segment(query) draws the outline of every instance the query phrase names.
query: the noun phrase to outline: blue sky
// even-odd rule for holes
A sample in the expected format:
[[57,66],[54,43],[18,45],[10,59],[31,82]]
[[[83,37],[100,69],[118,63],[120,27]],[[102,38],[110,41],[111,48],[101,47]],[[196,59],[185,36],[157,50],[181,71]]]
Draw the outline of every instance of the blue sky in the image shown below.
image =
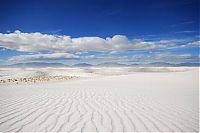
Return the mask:
[[8,0],[0,0],[0,59],[1,64],[9,64],[19,62],[44,61],[49,62],[60,62],[66,64],[73,64],[85,62],[95,64],[106,62],[116,62],[129,64],[134,63],[164,62],[175,63],[190,63],[199,62],[199,0],[83,0]]

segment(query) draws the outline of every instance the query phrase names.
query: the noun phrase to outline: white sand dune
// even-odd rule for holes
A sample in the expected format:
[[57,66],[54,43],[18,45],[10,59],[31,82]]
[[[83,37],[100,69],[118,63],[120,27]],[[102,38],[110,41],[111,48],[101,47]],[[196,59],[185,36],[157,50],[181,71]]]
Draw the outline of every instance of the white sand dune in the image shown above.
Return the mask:
[[109,71],[105,69],[95,68],[80,69],[76,68],[70,68],[66,69],[42,69],[38,70],[32,69],[28,69],[24,71],[18,69],[18,72],[12,72],[14,69],[1,69],[0,74],[2,79],[9,77],[13,77],[13,78],[21,72],[20,78],[23,74],[23,76],[39,74],[56,75],[70,75],[68,74],[89,78],[57,82],[48,82],[32,84],[0,84],[0,132],[13,132],[22,131],[26,132],[45,131],[109,131],[139,131],[167,132],[171,131],[182,132],[198,132],[199,128],[198,103],[199,86],[198,88],[198,68],[171,68],[165,69],[163,68],[161,73],[159,68],[152,68],[147,70],[135,68],[109,68]]

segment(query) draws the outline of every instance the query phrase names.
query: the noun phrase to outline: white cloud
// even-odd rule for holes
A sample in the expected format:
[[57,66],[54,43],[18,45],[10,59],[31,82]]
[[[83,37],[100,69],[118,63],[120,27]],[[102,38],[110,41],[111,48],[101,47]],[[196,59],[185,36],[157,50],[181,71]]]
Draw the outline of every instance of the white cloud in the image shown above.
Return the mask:
[[[150,62],[154,61],[163,62],[197,62],[200,58],[189,54],[185,54],[161,53],[154,53],[134,55],[134,56],[130,55],[126,56],[118,55],[117,53],[122,51],[131,50],[147,50],[167,48],[189,47],[200,46],[200,41],[183,42],[186,44],[180,44],[184,41],[176,40],[171,40],[149,41],[145,41],[141,39],[137,39],[129,40],[126,36],[120,35],[116,35],[112,37],[103,38],[97,37],[86,37],[72,38],[69,36],[62,35],[64,36],[43,34],[39,33],[23,33],[19,31],[16,31],[13,33],[4,34],[0,33],[0,47],[3,47],[2,51],[6,49],[11,49],[19,51],[30,52],[25,55],[21,55],[12,57],[7,60],[10,62],[18,62],[38,60],[57,60],[61,59],[70,60],[79,60],[95,62],[97,63],[102,62],[116,61],[119,62]],[[95,53],[94,55],[88,54],[92,51],[102,53],[97,55]],[[44,51],[48,51],[48,54],[44,54],[43,50]]]
[[189,54],[176,54],[168,52],[163,52],[165,53],[158,53],[144,54],[134,55],[130,58],[129,56],[130,61],[132,60],[134,62],[162,62],[175,63],[190,62],[198,62],[199,58],[200,57]]
[[192,41],[194,42],[190,42],[185,45],[186,46],[192,46],[190,47],[195,46],[200,46],[200,41]]
[[103,54],[98,56],[94,55],[82,55],[66,53],[57,53],[43,54],[23,55],[15,56],[8,59],[9,62],[25,62],[30,61],[53,60],[61,60],[59,59],[68,60],[79,61],[88,62],[88,61],[95,64],[106,62],[116,62],[121,63],[130,64],[134,62],[138,63],[142,63],[161,62],[175,63],[190,62],[198,62],[200,57],[189,54],[176,54],[168,52],[160,53],[154,53],[144,54],[130,55],[126,55],[120,56],[113,54]]
[[51,54],[42,54],[26,55],[22,55],[16,56],[9,58],[9,61],[19,62],[24,61],[39,60],[49,60],[64,59],[79,59],[80,57],[76,55],[67,53],[55,53]]
[[188,31],[180,31],[175,32],[173,33],[177,34],[190,33],[198,33],[198,31],[186,30]]
[[131,50],[146,50],[164,48],[169,48],[177,46],[176,42],[168,40],[154,41],[145,41],[141,39],[137,39],[131,40],[129,39],[125,36],[121,35],[116,35],[112,37],[107,37],[106,39],[98,37],[86,37],[72,38],[69,36],[62,35],[64,36],[42,34],[38,32],[34,33],[23,33],[17,30],[13,33],[4,34],[0,33],[0,47],[2,47],[19,51],[32,52],[50,51],[55,52],[75,52],[73,53],[80,52],[88,52],[92,51],[103,52],[120,51]]

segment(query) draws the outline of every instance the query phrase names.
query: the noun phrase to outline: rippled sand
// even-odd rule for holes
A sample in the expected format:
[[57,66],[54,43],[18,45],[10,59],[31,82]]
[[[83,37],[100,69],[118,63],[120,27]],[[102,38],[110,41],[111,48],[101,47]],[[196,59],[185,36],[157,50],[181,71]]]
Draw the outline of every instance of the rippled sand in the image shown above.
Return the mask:
[[187,131],[189,132],[194,131],[198,132],[199,121],[198,114],[198,96],[199,92],[198,83],[198,68],[181,68],[171,71],[158,72],[152,71],[129,71],[133,69],[122,68],[118,69],[109,70],[93,69],[74,69],[69,71],[69,69],[55,70],[57,69],[45,70],[39,69],[36,74],[36,70],[27,70],[20,74],[16,72],[11,72],[11,70],[5,70],[0,71],[1,79],[10,78],[19,78],[32,75],[34,77],[42,74],[48,76],[45,74],[54,75],[72,76],[71,75],[79,76],[81,79],[52,82],[52,81],[36,83],[34,84],[0,84],[0,132],[9,131],[27,131],[86,131],[155,131],[174,131],[179,132]]

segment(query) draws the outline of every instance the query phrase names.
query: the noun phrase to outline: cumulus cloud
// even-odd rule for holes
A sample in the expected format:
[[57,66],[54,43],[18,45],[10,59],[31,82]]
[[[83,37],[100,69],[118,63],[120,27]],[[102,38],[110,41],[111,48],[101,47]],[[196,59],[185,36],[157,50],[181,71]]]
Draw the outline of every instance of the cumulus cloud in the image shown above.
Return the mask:
[[42,60],[61,60],[59,59],[68,60],[80,60],[78,59],[87,60],[94,59],[98,58],[94,55],[81,56],[77,54],[65,53],[50,53],[48,54],[34,54],[22,55],[14,56],[8,59],[8,61],[19,62],[27,61]]
[[[0,43],[1,51],[8,49],[19,51],[28,52],[26,55],[13,56],[8,59],[9,62],[22,62],[40,60],[58,60],[62,59],[67,60],[73,60],[80,61],[78,60],[87,61],[93,61],[97,63],[102,62],[111,62],[113,61],[130,63],[135,62],[181,62],[198,62],[199,57],[193,55],[187,54],[176,54],[163,52],[161,53],[154,53],[154,52],[147,54],[128,55],[124,56],[122,53],[128,50],[147,50],[160,49],[171,48],[192,47],[196,47],[200,46],[200,41],[192,41],[188,42],[181,40],[170,40],[150,41],[146,41],[142,39],[135,39],[129,40],[126,36],[120,35],[116,35],[112,37],[103,38],[97,37],[84,37],[72,38],[69,36],[61,35],[63,36],[44,34],[38,32],[34,33],[23,33],[20,31],[16,31],[13,33],[8,33],[6,34],[0,33]],[[44,51],[48,51],[48,54],[44,54]]]
[[119,51],[134,50],[148,50],[152,49],[169,48],[177,46],[176,42],[167,40],[155,41],[145,41],[141,39],[135,39],[131,40],[126,37],[127,36],[120,35],[116,35],[112,37],[103,38],[97,37],[84,37],[72,38],[69,36],[61,35],[63,36],[54,35],[42,34],[38,32],[34,33],[23,33],[19,31],[15,31],[14,33],[10,33],[6,34],[0,33],[0,47],[2,47],[19,51],[30,52],[52,51],[55,52],[75,52],[73,53],[80,52],[89,52],[93,51],[102,52]]
[[24,55],[14,56],[8,59],[9,62],[27,62],[32,61],[51,60],[60,60],[60,59],[64,60],[68,60],[79,61],[79,60],[83,61],[88,62],[88,61],[95,64],[106,62],[112,62],[114,61],[120,63],[130,64],[134,62],[137,63],[142,63],[161,62],[175,63],[192,62],[197,62],[199,61],[199,57],[191,54],[178,54],[167,52],[164,52],[160,53],[150,53],[146,54],[128,55],[121,55],[119,56],[115,54],[102,54],[98,56],[94,55],[82,55],[67,53],[60,53],[42,54]]
[[184,47],[187,47],[185,46],[189,47],[196,46],[200,46],[200,41],[195,41],[187,43]]
[[24,61],[39,60],[50,60],[65,59],[69,59],[67,60],[72,59],[79,59],[80,57],[76,55],[68,53],[54,53],[52,54],[42,54],[26,55],[22,55],[16,56],[9,58],[9,61],[19,62]]
[[128,58],[134,62],[161,62],[175,63],[188,62],[198,62],[200,57],[189,54],[176,54],[168,52],[163,52],[165,53],[158,53],[144,54],[134,55],[130,58]]

